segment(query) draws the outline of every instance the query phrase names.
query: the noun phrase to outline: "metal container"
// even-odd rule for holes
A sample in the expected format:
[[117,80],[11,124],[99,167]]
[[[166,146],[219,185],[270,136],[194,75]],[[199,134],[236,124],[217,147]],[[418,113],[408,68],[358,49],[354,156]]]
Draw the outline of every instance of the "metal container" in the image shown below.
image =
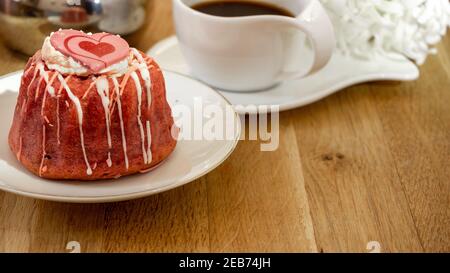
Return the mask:
[[0,35],[2,40],[11,48],[32,56],[41,47],[44,40],[50,33],[61,28],[69,28],[95,32],[103,31],[123,35],[129,34],[136,31],[144,24],[146,16],[146,5],[149,0],[0,0]]

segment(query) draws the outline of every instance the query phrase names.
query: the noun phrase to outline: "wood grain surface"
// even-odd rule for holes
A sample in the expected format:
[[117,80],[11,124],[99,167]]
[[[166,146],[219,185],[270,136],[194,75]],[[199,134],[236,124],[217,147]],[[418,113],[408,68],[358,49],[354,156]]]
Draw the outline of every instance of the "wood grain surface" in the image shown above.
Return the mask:
[[[346,251],[365,252],[369,241],[379,241],[382,252],[450,252],[450,35],[438,46],[439,55],[430,57],[421,70],[421,80],[407,83],[385,82],[362,84],[344,90],[315,104],[280,114],[280,148],[274,152],[260,152],[260,141],[241,141],[236,150],[228,160],[213,172],[198,180],[178,189],[139,200],[110,204],[77,205],[41,201],[0,192],[0,252],[67,252],[66,245],[69,241],[80,241],[82,252],[338,252]],[[170,1],[156,0],[149,5],[149,22],[138,32],[127,38],[139,49],[146,50],[159,40],[173,34]],[[8,50],[2,43],[0,49],[0,75],[22,69],[28,57]]]

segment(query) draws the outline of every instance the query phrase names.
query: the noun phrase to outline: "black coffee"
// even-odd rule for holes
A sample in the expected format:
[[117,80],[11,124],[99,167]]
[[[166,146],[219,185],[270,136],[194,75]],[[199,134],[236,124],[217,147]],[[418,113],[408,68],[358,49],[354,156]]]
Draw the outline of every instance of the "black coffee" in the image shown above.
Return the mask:
[[235,1],[231,0],[229,1],[213,1],[203,2],[193,5],[192,8],[200,12],[205,13],[211,15],[225,17],[240,17],[244,16],[265,15],[278,15],[282,16],[295,17],[291,12],[281,7],[267,3],[260,2],[240,1]]

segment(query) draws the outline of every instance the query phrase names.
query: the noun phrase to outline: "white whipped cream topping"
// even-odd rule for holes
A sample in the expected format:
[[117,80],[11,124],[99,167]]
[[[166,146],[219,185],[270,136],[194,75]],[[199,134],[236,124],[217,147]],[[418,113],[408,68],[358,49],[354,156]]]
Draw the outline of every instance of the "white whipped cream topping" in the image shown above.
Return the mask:
[[[64,55],[58,51],[52,46],[50,41],[50,37],[47,37],[44,42],[41,52],[42,58],[45,63],[49,69],[57,71],[64,75],[72,74],[80,76],[86,76],[92,74],[87,67],[84,66],[72,58]],[[123,75],[127,72],[130,65],[134,56],[130,52],[130,56],[122,61],[107,67],[98,73],[100,75],[112,75],[119,76]]]

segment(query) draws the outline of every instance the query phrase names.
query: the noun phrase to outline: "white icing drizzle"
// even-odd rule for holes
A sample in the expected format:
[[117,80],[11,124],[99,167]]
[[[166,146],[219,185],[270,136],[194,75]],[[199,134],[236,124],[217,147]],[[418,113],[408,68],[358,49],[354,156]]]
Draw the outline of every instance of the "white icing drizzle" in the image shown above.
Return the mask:
[[34,64],[30,65],[30,67],[26,70],[24,71],[24,75],[26,75],[34,68]]
[[[59,146],[61,144],[60,139],[60,114],[59,116],[60,109],[60,105],[59,107],[60,101],[60,94],[63,88],[62,84],[60,88],[59,88],[57,96],[56,95],[57,101],[56,109],[57,125],[57,142]],[[66,102],[67,104],[67,101]]]
[[21,115],[24,111],[26,106],[27,99],[24,99],[22,102],[22,104],[20,108]]
[[[28,85],[27,90],[27,98],[29,95],[29,90],[31,86],[37,75],[38,70],[36,69],[34,64],[32,64],[24,73],[24,75],[28,75],[29,72],[34,69],[33,77]],[[24,81],[25,77],[22,77],[21,84],[22,87],[24,85]]]
[[150,107],[151,103],[151,79],[149,69],[146,62],[142,56],[137,49],[133,48],[132,47],[132,51],[134,55],[138,60],[140,64],[139,65],[139,71],[145,83],[147,94],[147,106]]
[[29,90],[33,83],[36,78],[37,74],[39,71],[37,67],[36,67],[34,71],[34,74],[32,80],[31,79],[29,86],[28,84],[27,93],[27,98],[29,95]]
[[46,129],[45,125],[44,124],[42,127],[42,157],[40,166],[39,171],[39,176],[42,176],[42,174],[45,158],[46,153],[45,148]]
[[135,83],[136,90],[138,103],[137,112],[137,119],[140,131],[141,137],[142,148],[144,163],[147,164],[148,162],[148,158],[147,153],[145,147],[145,133],[143,127],[143,125],[141,119],[141,114],[142,94],[142,89],[138,75],[133,71],[130,75],[133,80]]
[[42,63],[38,63],[36,67],[36,71],[39,72],[40,79],[38,85],[36,89],[35,96],[35,101],[38,99],[39,93],[40,88],[39,88],[43,80],[44,81],[45,81],[46,86],[44,90],[44,92],[49,92],[49,93],[53,98],[54,96],[54,89],[49,82],[49,75],[47,71],[45,71],[44,66]]
[[[138,68],[141,75],[145,83],[147,98],[147,107],[150,108],[151,106],[151,87],[152,85],[151,78],[149,70],[147,63],[138,50],[134,48],[132,48],[133,55],[136,57],[139,62],[139,66]],[[151,132],[150,121],[148,120],[146,121],[147,141],[147,163],[151,163],[152,159],[151,144]]]
[[[45,80],[46,86],[47,84],[45,91],[44,89],[44,93],[46,90],[53,98],[55,95],[55,91],[53,87],[51,86],[51,82],[49,85],[49,76],[47,71],[45,71],[44,67],[45,66],[41,63],[38,64],[38,70],[39,68],[40,76]],[[39,90],[38,88],[37,90]]]
[[152,140],[151,136],[151,132],[150,121],[148,120],[146,121],[147,135],[147,142],[148,144],[147,149],[147,153],[148,163],[150,164],[152,161],[151,142]]
[[45,104],[46,103],[47,93],[46,94],[45,92],[42,100],[41,115],[42,116],[44,116]]
[[[46,142],[46,129],[45,122],[42,126],[42,156],[39,171],[39,176],[42,176],[42,173],[44,165],[46,153],[46,148],[45,150]],[[48,120],[44,114],[45,107],[47,94],[45,91],[44,94],[42,101],[41,110],[41,116],[43,117],[44,121],[47,121],[48,123]]]
[[76,108],[78,116],[79,127],[82,150],[84,158],[87,168],[87,175],[92,175],[92,170],[89,163],[86,153],[86,149],[85,148],[83,131],[82,127],[83,121],[83,113],[82,109],[81,104],[78,98],[73,94],[62,75],[58,73],[58,78],[61,83],[66,91],[70,99],[74,104]]
[[18,160],[20,161],[21,160],[21,156],[22,150],[23,140],[22,136],[20,136],[19,141],[19,149],[16,155]]
[[121,101],[120,95],[119,84],[116,78],[117,77],[111,77],[112,80],[114,85],[114,90],[117,97],[118,112],[120,121],[121,132],[122,136],[122,141],[125,161],[125,165],[127,170],[129,169],[129,162],[127,154],[127,144],[124,127],[122,110]]
[[105,113],[105,119],[107,132],[108,152],[108,158],[106,162],[107,162],[108,168],[112,166],[111,154],[112,144],[110,129],[111,122],[110,117],[110,113],[109,108],[110,104],[109,93],[109,84],[108,79],[104,77],[100,77],[95,81],[97,92],[100,96]]
[[96,86],[96,79],[97,78],[93,77],[93,81],[90,85],[88,89],[85,93],[81,99],[83,100],[87,97],[89,93],[92,89],[95,84]]

